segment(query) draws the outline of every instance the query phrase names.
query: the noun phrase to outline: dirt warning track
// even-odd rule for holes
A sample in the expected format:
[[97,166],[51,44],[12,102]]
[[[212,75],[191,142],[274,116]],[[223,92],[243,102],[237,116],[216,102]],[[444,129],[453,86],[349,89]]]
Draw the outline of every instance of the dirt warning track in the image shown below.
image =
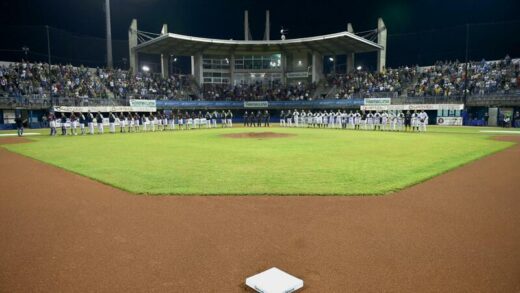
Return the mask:
[[520,145],[516,146],[392,195],[380,197],[290,197],[249,196],[245,197],[149,196],[136,196],[7,151],[0,147],[0,292],[243,292],[245,278],[268,268],[275,266],[305,280],[304,292],[520,292]]

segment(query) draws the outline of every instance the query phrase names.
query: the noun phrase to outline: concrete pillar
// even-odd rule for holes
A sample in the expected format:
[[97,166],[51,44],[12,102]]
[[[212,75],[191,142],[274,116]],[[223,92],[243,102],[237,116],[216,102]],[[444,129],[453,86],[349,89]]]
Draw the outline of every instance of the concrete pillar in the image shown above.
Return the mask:
[[312,54],[312,82],[318,83],[323,77],[323,57],[320,53],[314,52]]
[[[351,54],[347,54],[347,73],[350,73],[354,71],[355,67],[355,54],[353,53],[349,53]],[[353,27],[351,23],[348,23],[347,27],[347,31],[351,33],[354,33]]]
[[282,80],[282,84],[286,85],[287,83],[287,57],[286,53],[282,52],[281,55],[281,62]]
[[[168,78],[169,76],[169,56],[168,52],[163,52],[161,55],[161,76],[164,78]],[[161,35],[167,35],[168,33],[168,28],[167,24],[163,24],[162,30],[161,31]]]
[[137,39],[137,20],[133,19],[129,28],[129,66],[132,73],[134,76],[138,71],[138,54],[135,50],[135,46],[136,47],[138,42]]
[[249,39],[250,41],[250,34],[249,23],[248,12],[246,9],[244,12],[244,40],[248,41]]
[[233,54],[231,54],[230,59],[230,85],[232,85],[234,84],[235,74],[235,55]]
[[198,53],[193,56],[191,56],[191,60],[192,74],[195,79],[199,85],[202,85],[203,81],[203,69],[202,65],[203,65],[202,57],[202,53]]
[[265,27],[264,40],[269,41],[270,39],[270,13],[268,9],[266,12],[266,20]]
[[383,47],[378,53],[377,64],[377,68],[379,72],[383,72],[385,70],[386,66],[386,58],[387,36],[387,29],[384,22],[383,22],[382,18],[378,18],[378,22],[377,33],[378,31],[377,40],[379,45]]

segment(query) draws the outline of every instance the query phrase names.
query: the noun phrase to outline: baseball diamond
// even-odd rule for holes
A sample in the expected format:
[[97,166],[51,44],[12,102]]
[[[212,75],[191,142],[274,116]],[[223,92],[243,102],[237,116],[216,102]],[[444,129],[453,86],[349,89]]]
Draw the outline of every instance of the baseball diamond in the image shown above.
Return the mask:
[[[2,42],[0,54],[0,292],[248,292],[277,293],[298,292],[520,292],[520,48],[514,37],[520,34],[519,0],[472,1],[471,5],[447,0],[407,2],[369,0],[357,3],[336,0],[320,1],[216,1],[189,0],[55,1],[13,1],[2,4]],[[259,19],[257,13],[265,10],[265,19]]]

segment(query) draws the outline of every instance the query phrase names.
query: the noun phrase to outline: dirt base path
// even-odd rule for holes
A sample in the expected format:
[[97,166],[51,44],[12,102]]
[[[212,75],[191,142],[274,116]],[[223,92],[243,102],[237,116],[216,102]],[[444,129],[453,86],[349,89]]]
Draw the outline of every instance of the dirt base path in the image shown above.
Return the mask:
[[520,292],[520,145],[509,149],[395,194],[383,197],[258,197],[171,197],[135,196],[93,181],[12,153],[0,148],[0,292],[244,292],[244,278],[274,266],[283,269],[305,280],[304,292]]

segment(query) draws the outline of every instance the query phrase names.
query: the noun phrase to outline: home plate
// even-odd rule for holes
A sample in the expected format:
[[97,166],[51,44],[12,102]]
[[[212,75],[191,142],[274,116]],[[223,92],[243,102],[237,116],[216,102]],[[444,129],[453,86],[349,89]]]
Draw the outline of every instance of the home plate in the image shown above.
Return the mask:
[[265,293],[286,293],[293,292],[303,287],[303,280],[297,278],[275,267],[274,267],[256,275],[250,277],[246,279],[246,285],[258,292]]

